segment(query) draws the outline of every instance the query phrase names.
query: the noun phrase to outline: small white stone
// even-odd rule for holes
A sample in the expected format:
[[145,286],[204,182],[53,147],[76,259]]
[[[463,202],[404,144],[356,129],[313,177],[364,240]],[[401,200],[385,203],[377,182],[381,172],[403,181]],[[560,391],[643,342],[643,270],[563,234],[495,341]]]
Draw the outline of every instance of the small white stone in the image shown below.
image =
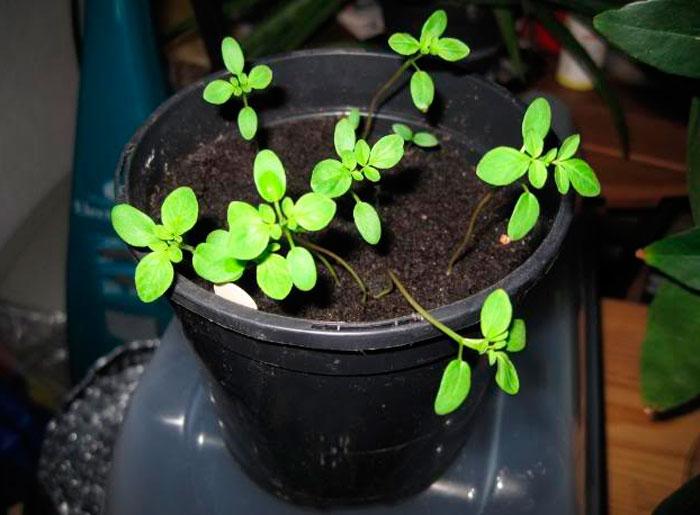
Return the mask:
[[224,284],[215,284],[213,287],[215,294],[234,303],[253,309],[258,309],[257,305],[253,298],[243,289],[234,283],[226,283]]

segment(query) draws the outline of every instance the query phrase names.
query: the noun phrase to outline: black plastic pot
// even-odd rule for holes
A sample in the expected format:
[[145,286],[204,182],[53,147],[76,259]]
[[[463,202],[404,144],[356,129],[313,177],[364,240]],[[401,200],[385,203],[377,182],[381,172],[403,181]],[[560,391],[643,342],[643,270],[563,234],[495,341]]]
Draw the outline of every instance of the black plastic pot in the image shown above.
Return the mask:
[[[425,488],[444,471],[460,448],[471,424],[477,423],[476,407],[493,374],[481,359],[474,367],[472,391],[465,405],[447,418],[433,414],[433,401],[444,365],[455,353],[454,344],[414,315],[373,323],[333,323],[291,318],[235,306],[179,274],[170,296],[176,312],[211,381],[212,402],[216,405],[228,447],[253,479],[280,496],[305,504],[332,505],[394,500]],[[336,115],[353,106],[365,106],[376,87],[394,71],[400,62],[392,55],[352,51],[302,51],[265,60],[273,69],[277,94],[267,97],[267,106],[256,100],[264,127],[300,118]],[[166,166],[223,133],[234,138],[233,123],[201,99],[202,81],[172,97],[153,114],[127,146],[117,177],[119,198],[143,208]],[[519,145],[522,105],[506,91],[479,78],[442,71],[435,72],[440,118],[439,130],[457,137],[480,153],[497,144]],[[553,217],[553,226],[535,252],[518,268],[493,287],[504,287],[517,301],[543,275],[555,257],[571,220],[572,200],[545,192],[542,201],[543,215]],[[487,290],[434,311],[434,315],[459,330],[474,325]],[[381,110],[380,118],[424,124],[404,89],[390,99]]]

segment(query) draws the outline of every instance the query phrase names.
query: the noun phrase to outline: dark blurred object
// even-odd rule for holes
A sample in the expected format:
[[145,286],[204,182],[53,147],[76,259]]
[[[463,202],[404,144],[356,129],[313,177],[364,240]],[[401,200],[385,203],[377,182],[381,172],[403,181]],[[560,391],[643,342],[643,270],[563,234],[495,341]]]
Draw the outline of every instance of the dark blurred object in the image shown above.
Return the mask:
[[191,4],[199,31],[204,43],[213,70],[221,69],[224,65],[220,49],[222,40],[226,33],[226,22],[223,13],[223,0],[191,0]]
[[665,500],[653,511],[653,515],[697,515],[700,511],[700,474],[689,481]]
[[38,475],[42,500],[47,505],[34,508],[37,514],[58,513],[62,515],[98,515],[101,511],[104,500],[106,482],[111,463],[113,446],[132,394],[145,367],[158,345],[157,339],[128,343],[118,348],[109,355],[99,359],[80,384],[71,392],[61,413],[49,423],[41,452]]

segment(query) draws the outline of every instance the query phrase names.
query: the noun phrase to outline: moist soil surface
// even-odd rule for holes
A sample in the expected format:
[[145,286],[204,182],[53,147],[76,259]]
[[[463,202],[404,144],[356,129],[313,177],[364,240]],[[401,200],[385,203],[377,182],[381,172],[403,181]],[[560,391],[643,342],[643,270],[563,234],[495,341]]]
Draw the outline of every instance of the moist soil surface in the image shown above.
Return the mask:
[[[499,243],[519,190],[515,188],[500,188],[479,217],[470,247],[449,276],[445,272],[451,254],[462,238],[473,209],[489,188],[476,177],[474,167],[478,156],[448,133],[437,133],[442,143],[438,149],[426,150],[408,146],[404,157],[396,168],[383,172],[378,187],[366,180],[353,186],[362,199],[376,206],[382,221],[382,238],[378,245],[370,246],[361,239],[352,221],[353,201],[349,194],[339,199],[336,218],[325,231],[305,235],[308,239],[333,251],[349,262],[363,279],[371,292],[378,293],[389,285],[386,269],[391,268],[422,305],[430,309],[460,300],[497,282],[522,263],[532,252],[551,225],[551,220],[543,219],[526,239],[506,245]],[[226,226],[226,212],[229,201],[242,200],[257,205],[261,200],[256,191],[252,177],[252,165],[258,146],[228,134],[223,134],[167,168],[161,181],[151,195],[149,210],[156,217],[164,196],[176,187],[188,185],[197,193],[200,209],[200,221],[187,239],[193,244],[203,241],[210,230]],[[413,311],[396,290],[378,300],[370,298],[363,304],[361,292],[348,273],[339,266],[335,267],[340,283],[336,284],[326,268],[317,260],[319,276],[317,286],[310,292],[295,290],[281,303],[265,297],[255,284],[255,274],[252,266],[237,283],[252,295],[261,310],[308,319],[353,322],[381,320],[409,314]],[[324,158],[336,158],[333,148],[334,118],[324,117],[287,123],[266,129],[263,138],[265,146],[276,152],[284,164],[287,175],[287,192],[293,199],[310,190],[309,182],[313,165]],[[204,288],[211,289],[211,285],[180,264],[179,270]],[[389,128],[378,125],[381,134]]]

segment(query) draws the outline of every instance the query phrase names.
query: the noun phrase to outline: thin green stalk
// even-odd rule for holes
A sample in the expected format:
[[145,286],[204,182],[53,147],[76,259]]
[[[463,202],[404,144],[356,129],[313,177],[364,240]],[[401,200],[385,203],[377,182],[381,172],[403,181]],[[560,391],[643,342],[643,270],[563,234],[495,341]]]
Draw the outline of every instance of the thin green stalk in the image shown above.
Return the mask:
[[362,139],[367,139],[368,136],[371,130],[374,114],[380,104],[380,102],[385,94],[403,74],[409,68],[423,55],[419,54],[404,62],[397,70],[375,93],[371,100],[368,110],[367,115],[362,134]]
[[181,244],[180,247],[183,250],[188,251],[194,254],[195,248],[189,245],[185,244]]
[[477,219],[483,209],[493,196],[493,191],[490,191],[484,195],[477,205],[471,216],[467,230],[463,239],[460,244],[450,258],[446,272],[447,276],[451,274],[456,263],[461,258],[469,243],[473,234]]
[[310,242],[301,238],[297,238],[300,244],[312,250],[325,255],[333,259],[349,273],[362,291],[363,298],[362,303],[366,302],[368,294],[367,288],[364,282],[351,265],[342,258],[333,252],[323,247]]
[[316,251],[310,249],[312,253],[316,256],[316,258],[320,260],[328,270],[331,276],[337,285],[339,285],[340,281],[338,276],[333,266],[323,255]]

